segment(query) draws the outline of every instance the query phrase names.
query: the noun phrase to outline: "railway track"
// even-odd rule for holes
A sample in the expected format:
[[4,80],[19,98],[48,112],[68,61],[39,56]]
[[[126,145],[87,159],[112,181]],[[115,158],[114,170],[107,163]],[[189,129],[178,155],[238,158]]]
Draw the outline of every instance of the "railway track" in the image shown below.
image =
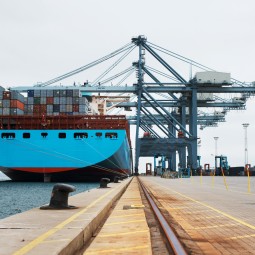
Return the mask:
[[[143,199],[143,203],[146,203],[145,199],[147,200],[151,210],[152,210],[153,214],[153,215],[148,213],[148,210],[147,213],[147,219],[149,226],[152,217],[156,217],[155,218],[160,227],[161,231],[161,238],[165,244],[166,249],[167,247],[168,254],[188,255],[186,254],[188,254],[179,239],[170,225],[165,218],[164,213],[162,213],[155,200],[150,194],[150,193],[147,188],[142,182],[140,178],[138,177],[139,182]],[[157,248],[162,249],[163,250],[157,251],[153,250],[153,243],[158,242],[158,240],[154,240],[153,233],[151,233],[152,241],[152,250],[153,254],[158,254],[156,253],[160,252],[160,254],[166,254],[163,246]]]

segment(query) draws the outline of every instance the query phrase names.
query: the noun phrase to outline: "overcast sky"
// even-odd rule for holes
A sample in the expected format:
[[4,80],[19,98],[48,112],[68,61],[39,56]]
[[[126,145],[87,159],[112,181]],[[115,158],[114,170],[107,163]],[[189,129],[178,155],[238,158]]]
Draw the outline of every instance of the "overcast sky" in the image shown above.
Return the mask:
[[[97,59],[130,42],[132,36],[145,35],[149,41],[222,72],[230,72],[233,77],[242,81],[250,82],[255,80],[254,62],[255,58],[255,29],[254,0],[181,0],[177,1],[165,0],[131,0],[127,1],[115,0],[74,0],[70,1],[62,0],[0,0],[0,85],[6,87],[24,85],[31,85],[41,81],[46,81]],[[241,123],[247,122],[251,124],[248,129],[248,143],[249,161],[253,166],[255,162],[255,99],[248,101],[246,111],[228,113],[225,123],[220,123],[218,128],[207,128],[198,132],[202,142],[201,150],[202,164],[207,163],[213,164],[213,155],[215,151],[214,135],[219,137],[218,146],[219,154],[224,154],[228,156],[230,165],[237,166],[244,164],[244,131]],[[86,75],[82,78],[86,79]]]

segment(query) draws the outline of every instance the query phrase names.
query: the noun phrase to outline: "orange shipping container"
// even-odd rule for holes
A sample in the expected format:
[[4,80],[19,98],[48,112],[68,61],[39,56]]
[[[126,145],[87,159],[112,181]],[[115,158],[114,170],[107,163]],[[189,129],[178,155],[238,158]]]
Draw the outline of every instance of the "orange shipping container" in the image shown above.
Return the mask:
[[23,103],[18,100],[10,100],[11,102],[10,103],[10,107],[13,108],[17,108],[21,110],[24,110],[24,103]]

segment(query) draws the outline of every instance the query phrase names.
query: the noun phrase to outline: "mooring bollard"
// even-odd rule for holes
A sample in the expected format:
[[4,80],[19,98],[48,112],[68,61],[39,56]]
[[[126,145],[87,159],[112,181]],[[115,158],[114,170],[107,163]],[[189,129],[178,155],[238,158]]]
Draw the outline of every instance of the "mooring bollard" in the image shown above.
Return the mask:
[[74,186],[66,184],[59,183],[54,185],[51,195],[50,204],[45,206],[40,207],[40,209],[74,209],[78,207],[74,206],[68,205],[68,197],[69,193],[75,191],[76,189]]
[[120,177],[116,176],[114,178],[114,183],[119,183]]
[[107,188],[107,184],[110,183],[110,179],[108,178],[102,178],[100,181],[100,188]]

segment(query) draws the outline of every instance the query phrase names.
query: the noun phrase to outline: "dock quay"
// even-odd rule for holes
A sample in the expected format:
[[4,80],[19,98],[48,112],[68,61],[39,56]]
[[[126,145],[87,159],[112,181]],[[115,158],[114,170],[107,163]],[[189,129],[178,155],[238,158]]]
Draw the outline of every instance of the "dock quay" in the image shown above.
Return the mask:
[[255,199],[255,177],[250,178],[249,187],[247,183],[247,177],[226,177],[224,180],[222,176],[194,176],[187,178],[168,179],[151,176],[140,176],[126,179],[117,183],[109,183],[107,188],[98,188],[69,197],[68,204],[79,207],[77,209],[63,210],[42,210],[35,208],[26,212],[5,218],[0,221],[0,255],[13,254],[17,255],[26,254],[32,255],[49,254],[83,254],[87,255],[98,254],[179,254],[170,249],[163,232],[154,218],[151,207],[145,197],[145,193],[141,186],[140,182],[149,194],[185,250],[185,254],[254,254],[255,248],[255,217],[254,213]]

